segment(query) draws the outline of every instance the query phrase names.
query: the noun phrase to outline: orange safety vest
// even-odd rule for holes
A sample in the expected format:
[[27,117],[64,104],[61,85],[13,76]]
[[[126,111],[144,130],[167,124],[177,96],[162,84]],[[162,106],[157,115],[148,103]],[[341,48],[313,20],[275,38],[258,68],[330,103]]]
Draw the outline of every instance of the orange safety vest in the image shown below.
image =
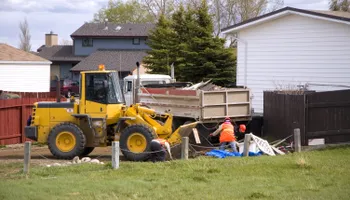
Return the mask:
[[222,125],[222,129],[219,140],[220,140],[220,143],[225,142],[231,142],[236,141],[236,139],[234,133],[234,129],[233,125],[229,122],[224,122]]

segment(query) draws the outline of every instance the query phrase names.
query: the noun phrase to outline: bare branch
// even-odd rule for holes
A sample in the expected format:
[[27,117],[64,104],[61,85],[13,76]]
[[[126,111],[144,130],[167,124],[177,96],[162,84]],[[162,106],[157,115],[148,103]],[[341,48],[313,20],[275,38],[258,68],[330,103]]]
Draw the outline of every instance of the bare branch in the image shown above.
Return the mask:
[[23,22],[20,22],[19,26],[20,30],[19,39],[20,37],[19,49],[23,50],[28,52],[31,51],[31,43],[30,45],[31,36],[29,31],[29,27],[26,17]]
[[60,45],[72,45],[73,43],[73,41],[71,40],[63,39],[60,41]]

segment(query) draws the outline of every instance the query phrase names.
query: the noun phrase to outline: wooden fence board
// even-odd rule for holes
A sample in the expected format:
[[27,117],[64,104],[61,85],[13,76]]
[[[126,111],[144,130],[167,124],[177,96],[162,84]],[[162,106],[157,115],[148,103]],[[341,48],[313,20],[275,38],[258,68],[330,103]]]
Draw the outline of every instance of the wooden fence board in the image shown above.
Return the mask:
[[275,138],[283,138],[291,134],[294,128],[300,128],[302,145],[308,145],[308,140],[315,138],[325,138],[325,142],[327,143],[350,142],[350,90],[338,90],[340,91],[320,92],[309,92],[297,95],[284,94],[279,92],[264,92],[264,135],[271,136]]
[[28,118],[30,114],[31,116],[33,103],[40,101],[54,101],[57,99],[45,97],[41,98],[37,98],[27,97],[29,98],[10,99],[4,100],[0,100],[0,144],[3,145],[22,143],[30,139],[25,138],[24,129]]

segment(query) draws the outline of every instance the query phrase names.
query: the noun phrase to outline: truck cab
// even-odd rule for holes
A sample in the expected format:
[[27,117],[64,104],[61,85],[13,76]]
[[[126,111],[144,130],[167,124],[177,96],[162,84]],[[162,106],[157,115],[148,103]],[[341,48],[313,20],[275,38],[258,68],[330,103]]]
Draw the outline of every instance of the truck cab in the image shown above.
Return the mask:
[[[141,89],[144,86],[152,84],[163,84],[172,83],[173,79],[169,75],[155,74],[141,74],[140,77],[140,85]],[[125,100],[125,104],[128,106],[132,104],[133,104],[135,90],[134,89],[136,86],[137,75],[130,75],[126,77],[125,76],[123,85],[124,85],[123,89]]]

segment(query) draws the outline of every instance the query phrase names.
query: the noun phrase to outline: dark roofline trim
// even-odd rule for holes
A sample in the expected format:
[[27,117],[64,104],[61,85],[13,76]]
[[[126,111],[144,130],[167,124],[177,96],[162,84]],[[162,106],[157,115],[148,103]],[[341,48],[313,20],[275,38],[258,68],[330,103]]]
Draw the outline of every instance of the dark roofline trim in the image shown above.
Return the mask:
[[102,35],[71,35],[71,38],[75,38],[79,37],[84,38],[84,37],[97,38],[103,38],[101,39],[106,38],[136,38],[134,37],[143,38],[148,38],[148,36],[136,36],[138,35],[132,36],[120,36],[106,35],[108,36]]
[[331,15],[326,14],[322,13],[314,12],[315,11],[306,10],[290,7],[287,7],[280,9],[266,14],[261,16],[250,19],[234,25],[221,29],[221,32],[227,31],[227,30],[239,27],[240,26],[253,22],[267,17],[280,13],[287,11],[292,11],[301,13],[306,14],[314,15],[317,16],[322,17],[339,20],[342,21],[350,22],[350,20],[349,18]]

